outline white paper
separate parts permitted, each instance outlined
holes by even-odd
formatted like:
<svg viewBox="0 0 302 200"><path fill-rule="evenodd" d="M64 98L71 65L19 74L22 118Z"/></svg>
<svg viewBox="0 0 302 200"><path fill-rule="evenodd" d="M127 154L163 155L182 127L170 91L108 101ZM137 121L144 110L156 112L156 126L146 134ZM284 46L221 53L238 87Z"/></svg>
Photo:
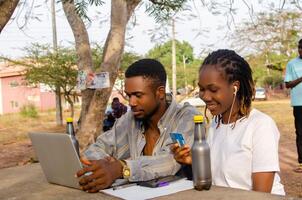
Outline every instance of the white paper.
<svg viewBox="0 0 302 200"><path fill-rule="evenodd" d="M94 78L93 79L90 83L90 85L88 85L88 88L94 89L103 88L108 88L110 87L109 72L102 72L100 73L94 74Z"/></svg>
<svg viewBox="0 0 302 200"><path fill-rule="evenodd" d="M78 72L77 81L77 88L78 90L82 90L86 89L86 83L87 73L84 71L80 71Z"/></svg>
<svg viewBox="0 0 302 200"><path fill-rule="evenodd" d="M84 71L80 71L78 72L77 81L77 89L80 90L84 90L87 88L93 89L104 88L109 88L110 86L109 72L92 73L88 73Z"/></svg>
<svg viewBox="0 0 302 200"><path fill-rule="evenodd" d="M193 189L193 182L185 179L183 179L173 182L166 186L157 188L151 188L139 186L134 186L128 187L121 189L116 190L110 189L102 190L101 192L117 197L128 200L141 200L153 198L171 194L182 191Z"/></svg>

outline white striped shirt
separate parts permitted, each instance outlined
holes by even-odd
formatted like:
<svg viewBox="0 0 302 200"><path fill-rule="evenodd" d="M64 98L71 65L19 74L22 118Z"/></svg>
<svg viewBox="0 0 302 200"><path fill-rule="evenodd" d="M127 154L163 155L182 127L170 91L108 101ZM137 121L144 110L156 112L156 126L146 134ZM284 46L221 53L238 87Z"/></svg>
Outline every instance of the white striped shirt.
<svg viewBox="0 0 302 200"><path fill-rule="evenodd" d="M155 145L151 156L147 156L143 155L143 150L146 143L144 133L144 127L142 122L135 120L132 112L128 112L118 119L111 130L104 133L98 137L96 143L92 144L84 153L87 158L91 160L96 160L101 159L107 156L113 156L118 159L122 159L126 161L128 166L130 169L130 176L129 181L143 181L174 174L180 169L180 165L175 160L168 144L172 143L169 133L174 132L182 133L187 145L192 146L194 134L194 127L193 116L199 113L196 108L190 105L181 106L173 100L172 101L165 113L158 122L158 126L160 133L160 135Z"/></svg>

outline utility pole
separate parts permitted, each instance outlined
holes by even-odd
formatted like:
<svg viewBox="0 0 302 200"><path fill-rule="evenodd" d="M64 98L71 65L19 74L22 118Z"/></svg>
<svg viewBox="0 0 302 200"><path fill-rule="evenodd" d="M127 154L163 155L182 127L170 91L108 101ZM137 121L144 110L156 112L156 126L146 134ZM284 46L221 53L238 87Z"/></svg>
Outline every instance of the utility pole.
<svg viewBox="0 0 302 200"><path fill-rule="evenodd" d="M56 123L57 125L61 125L63 124L62 109L61 94L60 89L61 88L56 86L55 90L56 102ZM57 51L57 39L56 22L55 4L55 0L51 0L51 8L52 24L53 42L53 50L55 54Z"/></svg>
<svg viewBox="0 0 302 200"><path fill-rule="evenodd" d="M57 50L57 37L56 24L56 20L55 5L55 0L51 0L51 11L52 21L52 25L53 41L53 49L55 53Z"/></svg>
<svg viewBox="0 0 302 200"><path fill-rule="evenodd" d="M187 95L188 94L187 90L188 90L187 86L186 71L186 58L184 54L183 57L183 65L184 73L185 87L185 94Z"/></svg>
<svg viewBox="0 0 302 200"><path fill-rule="evenodd" d="M177 91L176 90L177 86L176 88L176 53L175 36L175 21L173 17L172 19L172 90L174 98L176 98Z"/></svg>

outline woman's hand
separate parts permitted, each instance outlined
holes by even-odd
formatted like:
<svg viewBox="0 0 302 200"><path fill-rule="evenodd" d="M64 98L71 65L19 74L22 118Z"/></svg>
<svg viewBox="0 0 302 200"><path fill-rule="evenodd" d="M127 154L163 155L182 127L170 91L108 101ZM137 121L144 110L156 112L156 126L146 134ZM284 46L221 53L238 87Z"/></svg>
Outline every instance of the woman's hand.
<svg viewBox="0 0 302 200"><path fill-rule="evenodd" d="M192 160L190 148L188 145L184 145L183 147L180 147L178 143L174 143L176 144L172 144L170 148L172 152L174 155L175 160L181 164L191 165L192 164Z"/></svg>

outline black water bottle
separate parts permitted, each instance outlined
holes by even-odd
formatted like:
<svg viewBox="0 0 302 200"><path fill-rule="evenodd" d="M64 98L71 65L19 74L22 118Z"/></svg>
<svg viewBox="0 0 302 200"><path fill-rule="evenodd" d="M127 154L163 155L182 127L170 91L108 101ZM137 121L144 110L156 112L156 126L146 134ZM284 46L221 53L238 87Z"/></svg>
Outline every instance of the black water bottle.
<svg viewBox="0 0 302 200"><path fill-rule="evenodd" d="M69 117L66 120L67 124L66 128L66 132L71 138L73 144L78 155L78 156L80 155L79 152L79 145L78 141L75 136L75 133L73 123L73 118Z"/></svg>
<svg viewBox="0 0 302 200"><path fill-rule="evenodd" d="M210 153L210 149L208 144L206 141L206 131L202 115L195 115L194 118L195 127L194 132L194 140L192 148L192 168L193 178L194 188L197 190L209 190L211 186L212 182L211 174Z"/></svg>

